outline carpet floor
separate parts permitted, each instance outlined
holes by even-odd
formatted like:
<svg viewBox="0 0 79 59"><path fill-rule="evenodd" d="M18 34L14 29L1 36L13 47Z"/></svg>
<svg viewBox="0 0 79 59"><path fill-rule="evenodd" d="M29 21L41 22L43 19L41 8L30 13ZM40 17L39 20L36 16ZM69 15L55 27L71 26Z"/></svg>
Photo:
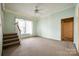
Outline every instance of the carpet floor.
<svg viewBox="0 0 79 59"><path fill-rule="evenodd" d="M51 39L47 39L39 37L33 37L29 38L23 39L22 38L21 43L20 45L16 45L5 49L3 49L3 56L77 56L78 55L75 46L74 48L74 44L72 42L64 41L59 41Z"/></svg>

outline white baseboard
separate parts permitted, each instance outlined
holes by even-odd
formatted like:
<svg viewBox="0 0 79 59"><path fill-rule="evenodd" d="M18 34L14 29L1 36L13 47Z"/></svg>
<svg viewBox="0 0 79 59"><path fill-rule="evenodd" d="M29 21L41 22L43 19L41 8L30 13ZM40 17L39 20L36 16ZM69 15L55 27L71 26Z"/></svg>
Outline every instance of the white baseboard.
<svg viewBox="0 0 79 59"><path fill-rule="evenodd" d="M79 54L79 50L74 42L74 46L76 50L77 54Z"/></svg>

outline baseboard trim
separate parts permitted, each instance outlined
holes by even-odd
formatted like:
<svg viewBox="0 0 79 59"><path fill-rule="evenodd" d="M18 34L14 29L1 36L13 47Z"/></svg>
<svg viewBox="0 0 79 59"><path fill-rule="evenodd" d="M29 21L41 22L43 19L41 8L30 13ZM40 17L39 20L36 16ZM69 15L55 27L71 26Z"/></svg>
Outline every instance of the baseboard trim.
<svg viewBox="0 0 79 59"><path fill-rule="evenodd" d="M29 38L34 37L40 37L38 36L29 36L27 37L22 37L21 39Z"/></svg>
<svg viewBox="0 0 79 59"><path fill-rule="evenodd" d="M62 40L58 40L54 39L41 36L37 36L45 39L55 40L56 41L60 41Z"/></svg>
<svg viewBox="0 0 79 59"><path fill-rule="evenodd" d="M74 42L74 46L76 50L78 56L79 53L77 49L76 44Z"/></svg>

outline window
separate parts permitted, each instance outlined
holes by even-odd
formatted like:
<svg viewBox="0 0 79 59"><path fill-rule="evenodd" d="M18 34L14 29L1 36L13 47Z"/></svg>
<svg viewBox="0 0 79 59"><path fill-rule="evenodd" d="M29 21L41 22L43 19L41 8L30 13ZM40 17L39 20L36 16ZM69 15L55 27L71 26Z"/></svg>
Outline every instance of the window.
<svg viewBox="0 0 79 59"><path fill-rule="evenodd" d="M25 21L26 26L25 24L26 30L25 32L28 34L30 34L28 33L32 34L32 21Z"/></svg>
<svg viewBox="0 0 79 59"><path fill-rule="evenodd" d="M28 20L20 19L16 19L16 22L18 22L19 27L21 31L21 34L32 34L32 21Z"/></svg>

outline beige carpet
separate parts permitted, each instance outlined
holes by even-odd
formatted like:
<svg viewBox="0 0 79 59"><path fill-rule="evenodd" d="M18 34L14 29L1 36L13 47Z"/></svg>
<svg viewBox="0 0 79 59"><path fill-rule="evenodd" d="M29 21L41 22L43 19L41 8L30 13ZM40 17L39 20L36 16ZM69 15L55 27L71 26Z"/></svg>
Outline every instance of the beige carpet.
<svg viewBox="0 0 79 59"><path fill-rule="evenodd" d="M46 39L38 37L31 37L33 38L29 38L21 40L21 45L17 46L18 45L14 46L13 46L9 48L3 49L3 55L6 56L73 56L77 55L76 49L75 48L72 42L70 42L64 41L66 42L62 41L58 41L51 39L53 40L49 39Z"/></svg>

